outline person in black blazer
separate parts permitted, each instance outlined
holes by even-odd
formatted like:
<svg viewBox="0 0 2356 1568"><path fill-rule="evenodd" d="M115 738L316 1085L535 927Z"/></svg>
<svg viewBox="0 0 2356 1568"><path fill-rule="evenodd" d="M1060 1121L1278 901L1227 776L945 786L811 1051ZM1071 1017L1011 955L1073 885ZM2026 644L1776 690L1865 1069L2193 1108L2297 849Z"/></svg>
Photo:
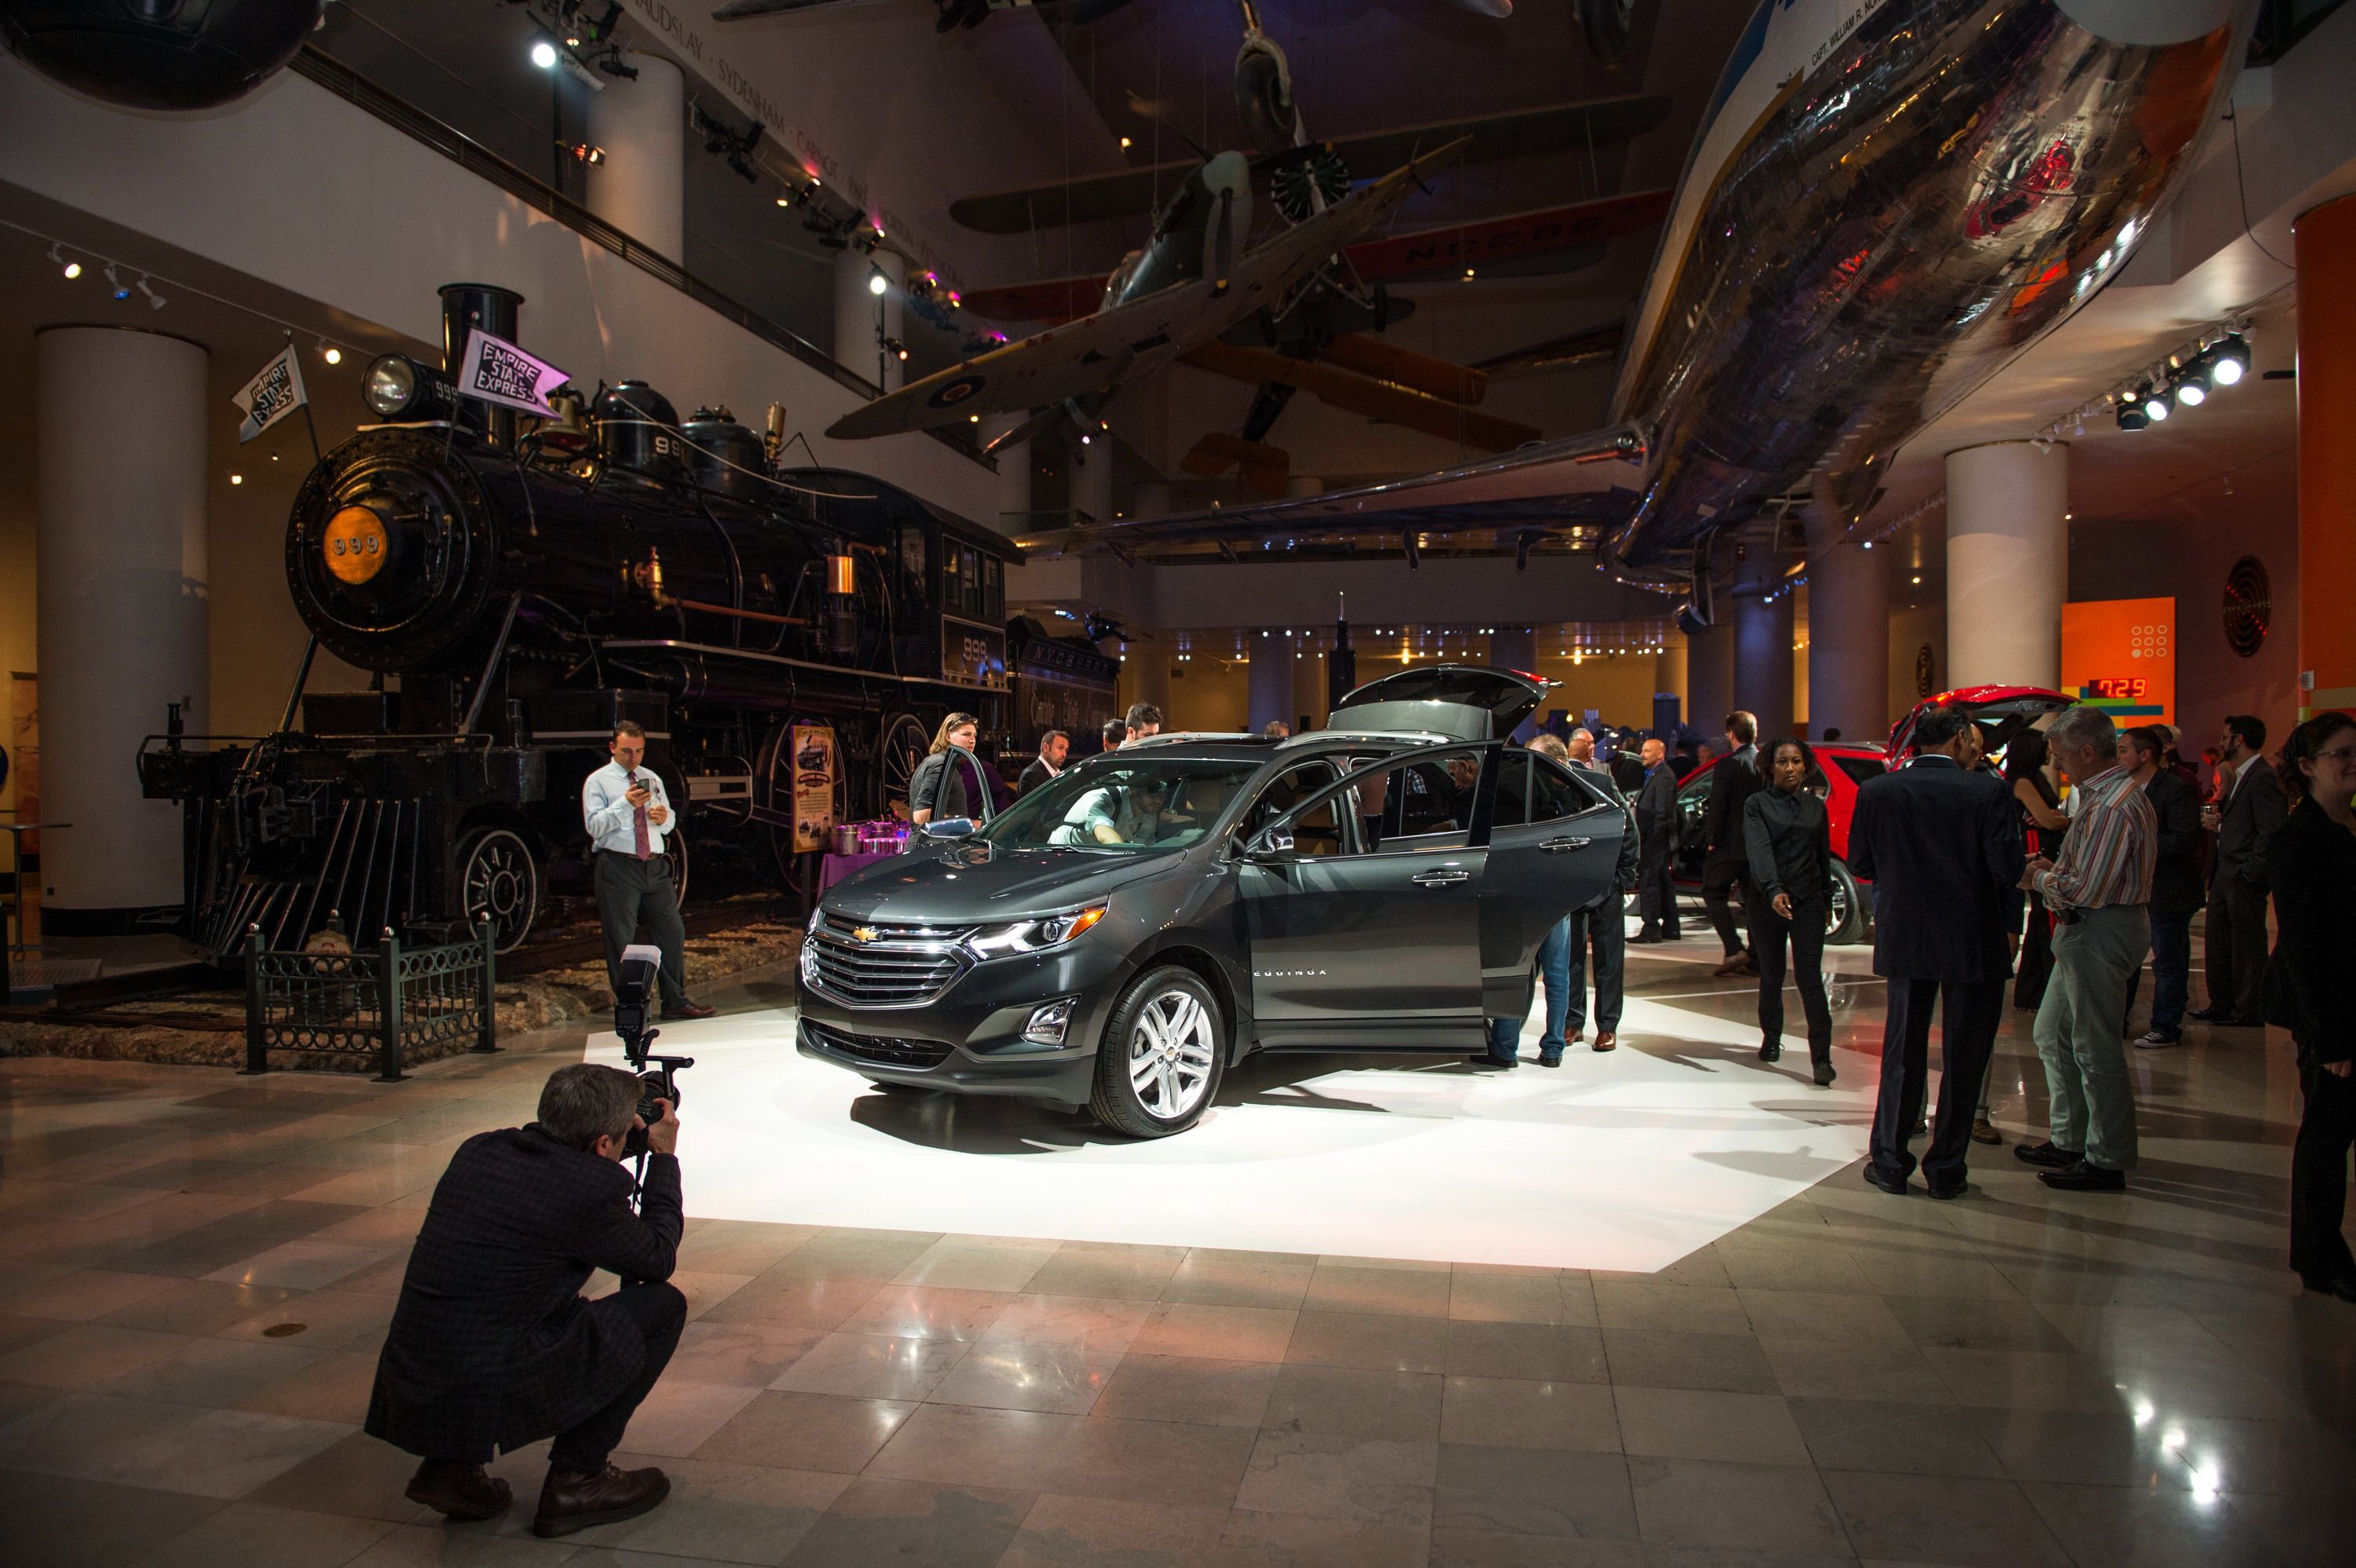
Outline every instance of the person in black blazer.
<svg viewBox="0 0 2356 1568"><path fill-rule="evenodd" d="M2220 745L2222 759L2236 769L2224 799L2203 815L2203 826L2216 833L2214 868L2209 891L2204 928L2204 962L2209 1007L2190 1016L2217 1026L2261 1027L2261 990L2266 958L2266 871L2268 845L2286 817L2286 796L2261 752L2267 732L2264 722L2250 715L2228 716Z"/></svg>
<svg viewBox="0 0 2356 1568"><path fill-rule="evenodd" d="M2156 1049L2178 1044L2189 996L2190 923L2202 906L2200 805L2197 788L2165 765L2167 742L2158 726L2125 730L2120 736L2119 763L2131 770L2152 805L2158 826L2157 855L2148 913L2154 991L2148 1029L2134 1040L2138 1047ZM2139 986L2140 970L2128 976L2127 1006L2131 1014Z"/></svg>
<svg viewBox="0 0 2356 1568"><path fill-rule="evenodd" d="M1875 972L1890 979L1880 1085L1865 1179L1887 1192L1902 1193L1917 1162L1906 1146L1923 1112L1932 1008L1944 994L1944 1031L1938 1108L1922 1168L1933 1198L1955 1199L1965 1190L1966 1159L1973 1121L1997 1028L2023 908L2019 884L2026 864L2017 805L2001 779L1975 771L1978 737L1962 710L1941 706L1925 711L1913 731L1919 755L1905 768L1868 780L1859 787L1850 829L1848 864L1855 875L1874 884Z"/></svg>
<svg viewBox="0 0 2356 1568"><path fill-rule="evenodd" d="M1061 730L1048 730L1041 735L1037 755L1019 776L1015 789L1017 798L1059 775L1069 752L1069 735Z"/></svg>
<svg viewBox="0 0 2356 1568"><path fill-rule="evenodd" d="M1634 804L1639 833L1638 900L1643 924L1631 943L1651 944L1677 940L1681 934L1674 880L1673 858L1678 837L1677 772L1667 759L1665 741L1656 738L1643 742L1641 759L1644 773Z"/></svg>
<svg viewBox="0 0 2356 1568"><path fill-rule="evenodd" d="M2279 934L2264 986L2268 1021L2288 1028L2297 1049L2304 1110L2292 1157L2289 1262L2307 1288L2356 1303L2356 1262L2343 1232L2350 1149L2356 1142L2356 1016L2348 1004L2348 969L2356 947L2356 718L2329 711L2300 725L2285 749L2282 778L2297 803L2267 844L2267 872Z"/></svg>
<svg viewBox="0 0 2356 1568"><path fill-rule="evenodd" d="M1755 716L1740 709L1726 717L1727 737L1732 751L1711 772L1703 823L1706 849L1703 869L1704 901L1711 923L1723 944L1725 959L1713 973L1722 976L1758 973L1731 909L1730 895L1743 880L1747 860L1742 813L1745 803L1764 784L1757 765Z"/></svg>
<svg viewBox="0 0 2356 1568"><path fill-rule="evenodd" d="M510 1488L482 1467L491 1456L555 1435L532 1529L547 1538L642 1515L662 1502L669 1485L659 1468L622 1471L608 1461L632 1414L662 1373L685 1326L686 1298L669 1284L683 1224L674 1115L666 1101L651 1126L637 1118L641 1084L632 1073L581 1062L556 1071L544 1086L533 1125L479 1134L462 1144L437 1186L407 1266L365 1418L367 1433L423 1458L406 1495L455 1520L486 1520L505 1513ZM649 1150L640 1188L620 1162L630 1133L643 1126ZM595 1267L617 1275L621 1288L592 1303L579 1295Z"/></svg>

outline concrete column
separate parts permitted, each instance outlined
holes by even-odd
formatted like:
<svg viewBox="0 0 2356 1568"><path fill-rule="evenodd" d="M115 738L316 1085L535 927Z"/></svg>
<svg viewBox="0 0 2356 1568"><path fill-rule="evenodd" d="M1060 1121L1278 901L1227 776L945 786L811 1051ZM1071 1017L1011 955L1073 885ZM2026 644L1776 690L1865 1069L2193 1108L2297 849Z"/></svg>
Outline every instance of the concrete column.
<svg viewBox="0 0 2356 1568"><path fill-rule="evenodd" d="M155 333L77 325L42 331L37 340L37 637L42 716L42 816L75 826L42 835L42 894L46 928L58 933L114 930L131 912L177 904L183 898L180 808L170 802L143 800L134 762L144 736L163 731L168 703L180 702L190 732L208 729L207 350Z"/></svg>
<svg viewBox="0 0 2356 1568"><path fill-rule="evenodd" d="M2068 447L2008 441L1954 452L1946 457L1948 689L1997 684L2052 688L2059 681L2060 619L2068 589Z"/></svg>
<svg viewBox="0 0 2356 1568"><path fill-rule="evenodd" d="M1490 663L1494 667L1535 672L1538 666L1537 638L1533 629L1522 627L1501 628L1492 635L1490 644ZM1536 734L1548 705L1542 699L1538 708L1514 731L1513 740L1525 742Z"/></svg>
<svg viewBox="0 0 2356 1568"><path fill-rule="evenodd" d="M2297 266L2298 548L2297 657L2300 674L2299 713L2302 720L2330 710L2356 712L2356 620L2347 613L2356 581L2356 456L2348 436L2356 424L2356 196L2345 196L2301 215L2294 229Z"/></svg>
<svg viewBox="0 0 2356 1568"><path fill-rule="evenodd" d="M1096 521L1109 522L1113 515L1113 444L1108 432L1097 432L1087 444L1074 447L1071 494L1073 509Z"/></svg>
<svg viewBox="0 0 2356 1568"><path fill-rule="evenodd" d="M1248 635L1248 729L1257 731L1271 720L1292 720L1293 642L1278 632Z"/></svg>
<svg viewBox="0 0 2356 1568"><path fill-rule="evenodd" d="M1123 708L1141 700L1162 709L1167 719L1165 729L1177 730L1197 727L1187 716L1174 709L1170 668L1175 645L1158 637L1134 639L1126 649L1122 675ZM1113 715L1098 715L1099 721Z"/></svg>
<svg viewBox="0 0 2356 1568"><path fill-rule="evenodd" d="M1794 722L1794 608L1791 591L1784 587L1770 596L1743 596L1735 601L1733 693L1734 707L1750 710L1757 717L1762 742L1790 735Z"/></svg>
<svg viewBox="0 0 2356 1568"><path fill-rule="evenodd" d="M1296 735L1306 727L1323 725L1329 712L1326 688L1327 656L1309 639L1294 639L1295 656L1290 709L1285 718Z"/></svg>
<svg viewBox="0 0 2356 1568"><path fill-rule="evenodd" d="M1015 535L1029 530L1032 526L1029 516L1033 509L1033 446L1028 440L1001 446L996 452L999 517L992 522L1001 531ZM1012 430L1027 420L1027 414L1019 412L985 417L980 429L986 442Z"/></svg>
<svg viewBox="0 0 2356 1568"><path fill-rule="evenodd" d="M1680 721L1688 724L1694 721L1689 690L1687 642L1682 634L1670 632L1655 659L1655 690L1672 695L1678 700Z"/></svg>
<svg viewBox="0 0 2356 1568"><path fill-rule="evenodd" d="M586 140L604 149L605 160L587 170L587 203L594 213L661 256L683 263L684 95L681 69L666 59L633 52L624 59L639 72L635 80L606 78L604 91L588 94Z"/></svg>
<svg viewBox="0 0 2356 1568"><path fill-rule="evenodd" d="M904 341L905 264L901 257L880 248L871 255L851 249L838 254L835 265L834 312L834 356L837 361L859 375L878 380L885 391L895 389L905 381L905 365L883 347L884 338ZM880 294L874 288L879 276L885 285Z"/></svg>
<svg viewBox="0 0 2356 1568"><path fill-rule="evenodd" d="M1809 573L1808 716L1811 733L1821 738L1828 728L1838 728L1845 741L1879 741L1886 738L1890 721L1889 682L1889 592L1885 551L1867 551L1851 542L1828 542L1811 549Z"/></svg>
<svg viewBox="0 0 2356 1568"><path fill-rule="evenodd" d="M1687 635L1687 710L1685 720L1707 741L1722 749L1724 716L1736 706L1734 685L1735 634L1731 624L1724 622Z"/></svg>

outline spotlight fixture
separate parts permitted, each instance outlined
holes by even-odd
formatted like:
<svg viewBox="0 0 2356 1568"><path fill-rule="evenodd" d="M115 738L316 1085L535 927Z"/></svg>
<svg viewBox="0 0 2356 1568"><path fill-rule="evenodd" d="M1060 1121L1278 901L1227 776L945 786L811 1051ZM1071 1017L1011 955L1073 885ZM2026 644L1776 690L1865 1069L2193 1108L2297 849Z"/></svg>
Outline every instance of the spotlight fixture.
<svg viewBox="0 0 2356 1568"><path fill-rule="evenodd" d="M77 279L81 275L83 269L80 261L69 259L63 255L59 243L53 242L48 253L48 259L59 266L62 275L70 281Z"/></svg>
<svg viewBox="0 0 2356 1568"><path fill-rule="evenodd" d="M2202 361L2196 358L2193 362L2172 372L2169 379L2169 392L2175 403L2183 407L2198 407L2206 400L2209 394L2209 378Z"/></svg>
<svg viewBox="0 0 2356 1568"><path fill-rule="evenodd" d="M103 268L103 275L110 286L112 299L118 302L128 301L131 293L130 288L121 281L114 264L111 262Z"/></svg>
<svg viewBox="0 0 2356 1568"><path fill-rule="evenodd" d="M165 297L155 292L150 285L148 278L143 274L135 285L140 294L144 296L151 309L160 311L166 304Z"/></svg>
<svg viewBox="0 0 2356 1568"><path fill-rule="evenodd" d="M231 473L228 477L229 484L233 486L241 486L243 482L243 475L237 473Z"/></svg>
<svg viewBox="0 0 2356 1568"><path fill-rule="evenodd" d="M602 165L606 159L605 149L586 142L566 144L566 151L574 161L592 166Z"/></svg>
<svg viewBox="0 0 2356 1568"><path fill-rule="evenodd" d="M2237 332L2229 335L2209 351L2211 363L2210 379L2214 385L2230 387L2237 384L2247 376L2251 366L2251 354L2247 339L2243 334Z"/></svg>
<svg viewBox="0 0 2356 1568"><path fill-rule="evenodd" d="M554 69L557 64L558 49L550 38L542 37L535 39L530 47L530 57L532 64L541 69Z"/></svg>
<svg viewBox="0 0 2356 1568"><path fill-rule="evenodd" d="M614 45L605 53L597 57L594 62L597 70L621 80L636 80L639 74L638 69L622 62L620 46Z"/></svg>
<svg viewBox="0 0 2356 1568"><path fill-rule="evenodd" d="M889 286L887 277L878 269L872 273L868 284L870 293L880 296L886 293Z"/></svg>
<svg viewBox="0 0 2356 1568"><path fill-rule="evenodd" d="M2135 432L2144 430L2150 422L2139 404L2132 401L2122 401L2116 410L2115 418L2118 428L2124 432Z"/></svg>
<svg viewBox="0 0 2356 1568"><path fill-rule="evenodd" d="M339 347L331 344L326 344L322 349L322 358L326 364L332 366L340 364L343 357Z"/></svg>
<svg viewBox="0 0 2356 1568"><path fill-rule="evenodd" d="M2147 381L2139 386L2134 399L2135 405L2140 409L2148 421L2154 423L2164 422L2174 410L2165 391L2156 391L2150 382Z"/></svg>

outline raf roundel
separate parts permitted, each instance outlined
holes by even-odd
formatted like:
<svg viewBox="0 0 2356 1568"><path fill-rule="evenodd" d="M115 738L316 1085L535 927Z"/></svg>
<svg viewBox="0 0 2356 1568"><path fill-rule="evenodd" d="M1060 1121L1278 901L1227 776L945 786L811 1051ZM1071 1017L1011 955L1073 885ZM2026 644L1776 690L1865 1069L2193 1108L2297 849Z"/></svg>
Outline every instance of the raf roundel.
<svg viewBox="0 0 2356 1568"><path fill-rule="evenodd" d="M358 505L343 507L330 518L322 535L320 547L329 572L339 581L355 586L370 581L382 569L388 558L389 540L382 521L371 508Z"/></svg>
<svg viewBox="0 0 2356 1568"><path fill-rule="evenodd" d="M967 376L949 382L932 394L928 400L931 406L938 408L950 407L961 403L982 389L987 380L980 376Z"/></svg>

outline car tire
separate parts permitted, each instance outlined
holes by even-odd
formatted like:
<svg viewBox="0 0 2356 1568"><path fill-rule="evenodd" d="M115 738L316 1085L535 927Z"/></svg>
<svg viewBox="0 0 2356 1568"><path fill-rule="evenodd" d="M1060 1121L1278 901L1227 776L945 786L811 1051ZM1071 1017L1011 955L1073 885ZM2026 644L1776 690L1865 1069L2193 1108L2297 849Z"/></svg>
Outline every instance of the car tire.
<svg viewBox="0 0 2356 1568"><path fill-rule="evenodd" d="M1830 862L1830 892L1826 942L1827 945L1848 945L1863 941L1868 926L1865 899L1858 883L1842 860L1836 859Z"/></svg>
<svg viewBox="0 0 2356 1568"><path fill-rule="evenodd" d="M1217 998L1200 976L1182 965L1167 965L1148 970L1128 986L1114 1008L1098 1055L1089 1112L1106 1128L1140 1138L1166 1136L1193 1127L1208 1109L1223 1079L1227 1033Z"/></svg>

